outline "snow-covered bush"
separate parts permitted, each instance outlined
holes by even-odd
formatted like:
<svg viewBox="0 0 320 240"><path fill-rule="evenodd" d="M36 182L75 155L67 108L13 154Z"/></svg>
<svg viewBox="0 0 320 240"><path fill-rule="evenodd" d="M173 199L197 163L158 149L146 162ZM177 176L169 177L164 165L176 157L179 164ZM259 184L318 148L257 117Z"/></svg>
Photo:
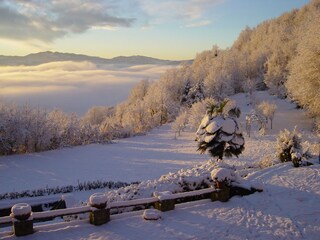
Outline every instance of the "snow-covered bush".
<svg viewBox="0 0 320 240"><path fill-rule="evenodd" d="M210 160L205 163L194 167L190 169L182 169L175 173L169 173L160 177L158 180L152 180L144 181L139 184L136 184L118 189L106 192L106 196L108 197L108 202L124 201L142 198L148 198L154 195L155 192L162 192L169 191L173 194L177 193L203 189L214 186L214 180L212 179L211 172L216 168L220 167L227 168L231 168L228 165L214 161ZM232 181L239 183L242 181L235 175Z"/></svg>
<svg viewBox="0 0 320 240"><path fill-rule="evenodd" d="M227 180L229 186L242 187L249 190L252 186L240 177L234 168L224 163L210 160L202 164L189 169L182 169L174 173L169 173L160 177L158 180L150 180L144 181L138 184L135 184L115 190L109 190L104 194L107 196L108 200L107 204L114 202L133 200L137 199L155 197L153 196L159 197L163 200L170 199L170 195L178 193L186 192L203 189L211 187L219 187L217 185L216 178L220 180ZM133 209L145 209L145 206L128 207L115 210L121 212L131 211Z"/></svg>
<svg viewBox="0 0 320 240"><path fill-rule="evenodd" d="M267 168L279 163L279 161L280 160L276 159L274 155L268 155L264 156L260 159L254 162L254 167L257 167L263 169L263 168Z"/></svg>
<svg viewBox="0 0 320 240"><path fill-rule="evenodd" d="M285 131L280 131L279 135L277 139L277 154L281 162L288 162L292 161L294 166L297 167L301 166L302 161L303 151L301 143L301 135L295 127L293 131L291 132L286 129L283 130Z"/></svg>
<svg viewBox="0 0 320 240"><path fill-rule="evenodd" d="M234 155L237 156L243 152L244 148L244 139L239 129L238 123L236 119L240 116L240 110L236 106L235 102L227 99L222 102L218 104L213 103L208 106L208 110L206 114L202 120L197 132L196 133L197 136L196 141L198 141L198 150L202 153L208 151L212 157L218 157L218 159L222 160L223 156L230 157Z"/></svg>

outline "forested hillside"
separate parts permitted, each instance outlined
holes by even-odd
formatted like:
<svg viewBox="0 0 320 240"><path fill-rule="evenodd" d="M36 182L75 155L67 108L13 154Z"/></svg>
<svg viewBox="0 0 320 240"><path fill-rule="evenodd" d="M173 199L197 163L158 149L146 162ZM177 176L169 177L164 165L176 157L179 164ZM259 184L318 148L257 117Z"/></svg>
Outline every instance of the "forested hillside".
<svg viewBox="0 0 320 240"><path fill-rule="evenodd" d="M206 98L212 98L218 101L228 96L241 92L251 93L255 90L261 90L265 89L282 98L289 97L310 112L312 116L319 119L320 113L320 103L317 99L320 85L320 0L314 0L301 9L286 13L278 18L266 21L252 29L248 27L243 30L231 48L223 50L216 46L211 49L198 54L192 64L169 70L157 82L151 83L143 81L133 89L127 101L117 106L115 115L107 122L121 125L127 130L137 133L143 132L155 125L159 125L175 119L178 113L191 108L191 118L195 117L201 107L196 103Z"/></svg>
<svg viewBox="0 0 320 240"><path fill-rule="evenodd" d="M253 28L246 27L241 33L231 48L222 50L217 45L211 49L198 54L191 65L186 64L169 70L156 82L143 80L133 88L127 100L113 108L101 107L94 107L81 119L74 115L68 115L58 110L50 112L40 109L32 109L27 106L6 105L0 102L0 154L7 154L40 151L62 147L97 142L104 142L116 138L145 133L154 127L174 120L181 113L187 117L197 125L205 110L201 101L207 98L219 101L230 95L241 92L246 92L250 95L255 90L268 90L272 93L282 98L288 97L307 110L316 121L316 126L320 127L320 103L319 99L320 77L320 0L312 0L309 4L300 9L285 14L276 19L268 20Z"/></svg>

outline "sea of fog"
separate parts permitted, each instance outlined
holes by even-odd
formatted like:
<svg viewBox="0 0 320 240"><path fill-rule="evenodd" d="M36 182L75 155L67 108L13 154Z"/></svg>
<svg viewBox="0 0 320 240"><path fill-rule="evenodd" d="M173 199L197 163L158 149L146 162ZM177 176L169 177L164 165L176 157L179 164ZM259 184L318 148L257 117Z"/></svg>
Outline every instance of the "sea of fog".
<svg viewBox="0 0 320 240"><path fill-rule="evenodd" d="M74 112L81 116L92 106L112 106L126 99L132 87L141 80L146 79L151 81L159 79L160 75L173 66L153 65L121 66L117 65L102 65L98 66L90 62L52 62L35 66L16 66L0 67L0 101L21 104L27 104L48 109L59 108L66 112Z"/></svg>

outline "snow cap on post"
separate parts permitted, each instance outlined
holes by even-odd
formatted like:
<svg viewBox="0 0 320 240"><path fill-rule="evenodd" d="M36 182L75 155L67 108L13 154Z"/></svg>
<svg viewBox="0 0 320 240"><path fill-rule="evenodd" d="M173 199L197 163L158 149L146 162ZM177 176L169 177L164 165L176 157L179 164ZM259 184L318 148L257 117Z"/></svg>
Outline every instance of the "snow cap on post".
<svg viewBox="0 0 320 240"><path fill-rule="evenodd" d="M105 208L107 206L107 202L108 198L107 198L106 194L102 193L95 193L90 196L89 201L90 206L100 209Z"/></svg>
<svg viewBox="0 0 320 240"><path fill-rule="evenodd" d="M172 196L172 192L168 191L164 191L162 192L155 192L154 191L153 196L158 198L160 201L165 200L170 200Z"/></svg>
<svg viewBox="0 0 320 240"><path fill-rule="evenodd" d="M32 209L30 205L26 203L18 203L20 204L16 204L11 208L11 212L10 216L16 219L21 220L28 220L31 215Z"/></svg>

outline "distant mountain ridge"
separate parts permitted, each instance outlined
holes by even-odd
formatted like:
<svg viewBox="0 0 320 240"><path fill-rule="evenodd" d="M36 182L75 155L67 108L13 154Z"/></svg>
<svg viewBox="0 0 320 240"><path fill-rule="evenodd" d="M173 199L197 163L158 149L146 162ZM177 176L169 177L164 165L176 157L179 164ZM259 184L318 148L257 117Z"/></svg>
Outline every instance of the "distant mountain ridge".
<svg viewBox="0 0 320 240"><path fill-rule="evenodd" d="M84 54L64 53L47 51L45 52L34 53L24 56L8 56L0 55L0 66L17 66L21 65L30 66L34 66L42 64L51 62L70 61L77 61L75 62L86 61L91 62L97 64L105 64L128 65L143 65L147 64L164 65L178 65L184 62L189 62L192 60L181 61L177 61L165 60L149 57L137 55L133 56L121 56L115 57L110 59L92 56L82 55Z"/></svg>

